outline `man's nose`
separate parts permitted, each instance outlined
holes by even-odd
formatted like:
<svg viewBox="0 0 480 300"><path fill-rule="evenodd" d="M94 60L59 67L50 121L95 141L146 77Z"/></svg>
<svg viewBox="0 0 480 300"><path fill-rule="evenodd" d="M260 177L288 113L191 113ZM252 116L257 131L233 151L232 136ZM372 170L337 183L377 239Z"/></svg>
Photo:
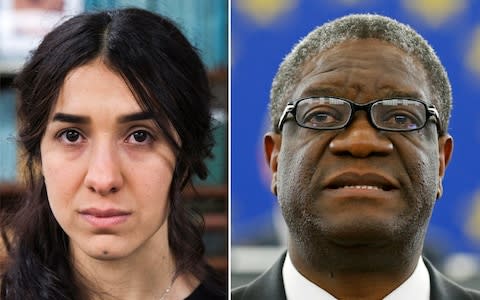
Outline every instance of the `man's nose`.
<svg viewBox="0 0 480 300"><path fill-rule="evenodd" d="M368 119L366 112L361 111L356 113L351 123L330 142L329 148L332 153L339 155L350 155L354 157L365 158L374 155L378 155L382 156L387 155L393 151L393 145L389 139L371 125Z"/></svg>
<svg viewBox="0 0 480 300"><path fill-rule="evenodd" d="M99 194L102 196L106 196L109 194L114 193L120 190L123 184L123 176L121 170L119 155L117 147L114 143L106 142L100 143L93 146L91 150L88 165L88 169L84 181L85 186L91 191Z"/></svg>

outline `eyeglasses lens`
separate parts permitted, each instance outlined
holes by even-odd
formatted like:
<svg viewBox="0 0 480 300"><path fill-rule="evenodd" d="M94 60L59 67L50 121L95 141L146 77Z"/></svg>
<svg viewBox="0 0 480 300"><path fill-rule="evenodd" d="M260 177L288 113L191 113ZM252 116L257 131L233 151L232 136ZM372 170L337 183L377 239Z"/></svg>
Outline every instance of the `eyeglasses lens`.
<svg viewBox="0 0 480 300"><path fill-rule="evenodd" d="M305 127L317 129L334 129L343 127L349 120L351 112L350 104L344 100L332 98L309 98L301 101L297 104L296 117L297 123Z"/></svg>
<svg viewBox="0 0 480 300"><path fill-rule="evenodd" d="M426 120L426 106L422 103L414 100L404 99L390 99L388 100L384 100L374 103L371 108L371 117L376 126L382 129L401 131L409 131L424 127Z"/></svg>
<svg viewBox="0 0 480 300"><path fill-rule="evenodd" d="M426 106L422 103L418 101L409 99L388 99L386 100L380 100L371 104L371 119L375 126L381 129L397 131L408 131L415 130L424 126L426 121ZM296 120L298 124L304 127L316 129L336 129L344 127L349 121L352 113L352 106L348 101L334 98L318 97L320 98L310 98L304 99L297 103L296 112Z"/></svg>

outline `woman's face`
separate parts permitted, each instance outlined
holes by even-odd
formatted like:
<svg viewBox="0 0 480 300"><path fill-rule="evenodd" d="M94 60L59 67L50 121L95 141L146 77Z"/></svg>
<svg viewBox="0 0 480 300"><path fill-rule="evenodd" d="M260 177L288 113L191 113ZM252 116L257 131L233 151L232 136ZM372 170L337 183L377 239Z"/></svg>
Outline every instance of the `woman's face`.
<svg viewBox="0 0 480 300"><path fill-rule="evenodd" d="M75 259L90 257L100 259L110 259L123 258L153 249L157 252L161 248L168 249L167 236L168 195L175 163L175 156L171 148L150 115L142 111L122 77L108 69L99 59L70 71L62 87L57 101L50 114L45 134L41 142L41 154L42 170L46 185L49 204L57 221L70 238L71 250Z"/></svg>

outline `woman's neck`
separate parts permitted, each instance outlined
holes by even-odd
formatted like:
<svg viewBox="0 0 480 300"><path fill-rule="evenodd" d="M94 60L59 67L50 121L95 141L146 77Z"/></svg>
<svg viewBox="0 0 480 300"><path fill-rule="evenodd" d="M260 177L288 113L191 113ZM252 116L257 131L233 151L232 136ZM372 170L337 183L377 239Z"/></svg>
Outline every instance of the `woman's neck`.
<svg viewBox="0 0 480 300"><path fill-rule="evenodd" d="M78 280L88 287L88 294L81 298L88 299L160 299L167 289L170 289L169 295L176 294L175 290L179 282L178 278L171 284L176 275L175 259L169 247L166 235L160 234L154 234L149 241L133 251L122 257L108 258L103 258L93 257L84 252L72 242L71 245L71 252L74 266Z"/></svg>

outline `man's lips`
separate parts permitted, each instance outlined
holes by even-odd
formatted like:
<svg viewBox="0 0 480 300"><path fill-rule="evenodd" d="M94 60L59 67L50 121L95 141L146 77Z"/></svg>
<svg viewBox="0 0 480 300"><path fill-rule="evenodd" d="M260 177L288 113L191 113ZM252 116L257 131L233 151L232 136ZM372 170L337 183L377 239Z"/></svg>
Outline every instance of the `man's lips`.
<svg viewBox="0 0 480 300"><path fill-rule="evenodd" d="M324 185L324 189L348 189L371 190L377 190L390 191L395 189L399 189L400 185L397 180L393 179L386 175L371 172L365 173L349 172L345 172L338 175L334 175L333 177L326 180Z"/></svg>

